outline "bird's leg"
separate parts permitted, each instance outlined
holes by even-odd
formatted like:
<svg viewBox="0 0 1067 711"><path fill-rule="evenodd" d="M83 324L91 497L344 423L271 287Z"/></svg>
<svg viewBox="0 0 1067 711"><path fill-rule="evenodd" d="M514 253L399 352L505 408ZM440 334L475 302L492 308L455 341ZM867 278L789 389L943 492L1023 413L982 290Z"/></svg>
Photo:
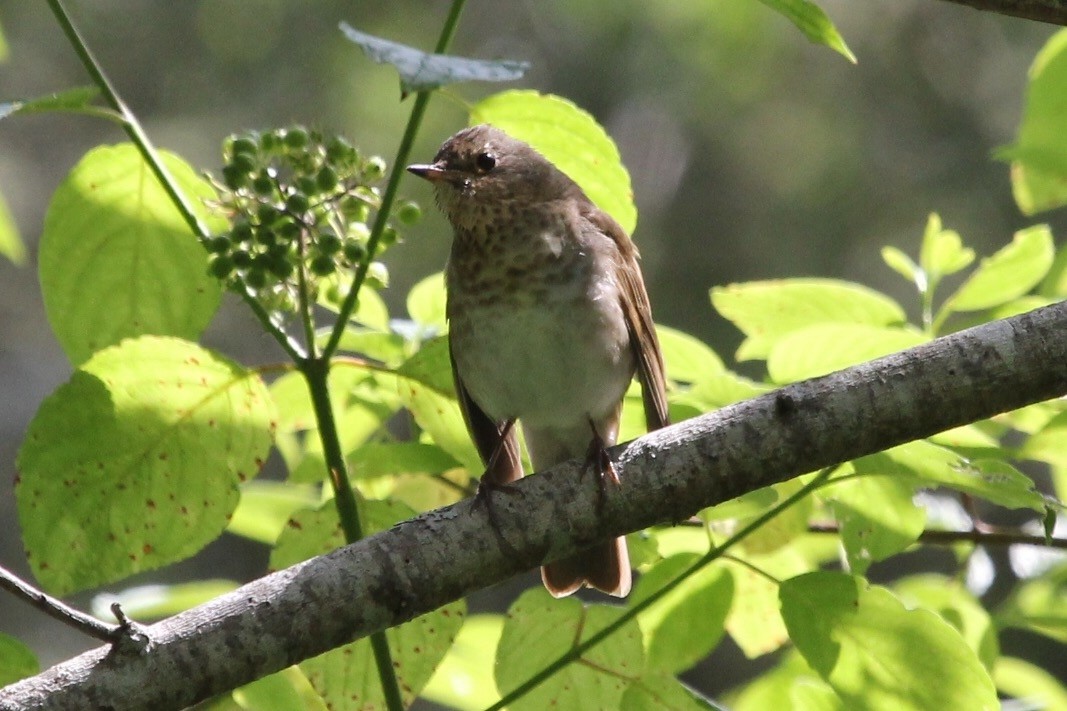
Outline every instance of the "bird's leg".
<svg viewBox="0 0 1067 711"><path fill-rule="evenodd" d="M619 485L621 480L605 446L605 442L592 419L589 417L589 424L593 435L587 456L587 466L592 468L597 477L599 495L598 500L598 512L602 509L605 500L606 488L606 483L609 479L614 485Z"/></svg>
<svg viewBox="0 0 1067 711"><path fill-rule="evenodd" d="M491 526L499 539L504 540L500 530L499 521L492 500L492 492L501 491L508 493L518 493L498 481L497 467L499 466L501 457L505 456L505 449L508 438L515 423L515 419L511 418L505 422L493 451L487 462L485 471L481 477L476 491L474 505L484 506Z"/></svg>

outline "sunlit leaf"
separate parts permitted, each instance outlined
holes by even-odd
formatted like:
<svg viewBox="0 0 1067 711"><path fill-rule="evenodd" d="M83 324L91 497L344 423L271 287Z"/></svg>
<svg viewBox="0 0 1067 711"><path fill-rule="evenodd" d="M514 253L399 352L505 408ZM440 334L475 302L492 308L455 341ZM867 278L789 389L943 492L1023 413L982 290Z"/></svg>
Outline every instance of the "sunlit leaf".
<svg viewBox="0 0 1067 711"><path fill-rule="evenodd" d="M239 587L239 583L231 580L217 579L208 579L170 585L148 585L129 588L115 594L110 593L98 595L93 598L92 605L93 614L99 618L113 620L111 605L118 602L123 612L131 618L143 622L165 618L207 602Z"/></svg>
<svg viewBox="0 0 1067 711"><path fill-rule="evenodd" d="M387 40L358 31L343 21L339 26L346 37L360 47L376 63L393 65L400 75L403 94L434 89L448 84L469 81L508 81L521 78L529 66L529 62L506 60L483 60L428 53L409 46Z"/></svg>
<svg viewBox="0 0 1067 711"><path fill-rule="evenodd" d="M777 340L790 332L813 325L827 323L862 324L873 326L886 326L905 323L905 312L896 302L883 294L854 283L825 279L793 279L752 282L714 287L711 291L711 299L716 310L741 330L747 338L736 353L739 360L766 358Z"/></svg>
<svg viewBox="0 0 1067 711"><path fill-rule="evenodd" d="M504 624L504 616L493 614L471 615L467 618L448 651L424 689L422 698L463 711L480 711L499 700L493 675L493 667L487 660L494 658Z"/></svg>
<svg viewBox="0 0 1067 711"><path fill-rule="evenodd" d="M783 616L791 638L810 665L832 686L848 708L893 711L941 709L973 709L977 711L1000 709L992 681L973 651L965 644L958 631L927 610L908 610L886 589L871 585L861 578L836 573L814 572L785 581L780 590Z"/></svg>
<svg viewBox="0 0 1067 711"><path fill-rule="evenodd" d="M256 374L194 344L172 338L144 337L99 351L40 405L19 452L16 494L25 547L35 575L47 588L60 594L109 582L189 557L221 533L237 503L239 483L256 475L268 455L274 424L274 408L264 384Z"/></svg>
<svg viewBox="0 0 1067 711"><path fill-rule="evenodd" d="M1001 692L1022 702L1022 708L1052 711L1067 711L1067 687L1049 672L1027 661L1013 657L1001 656L996 662L993 673L993 677L997 687Z"/></svg>
<svg viewBox="0 0 1067 711"><path fill-rule="evenodd" d="M600 605L585 606L575 598L555 600L539 587L525 592L510 607L496 656L495 676L500 693L506 694L578 643L616 620L622 609ZM613 634L610 643L596 645L584 654L581 661L567 666L509 706L512 711L541 710L551 708L570 709L580 711L618 707L629 678L637 676L643 668L641 633L635 621L631 621Z"/></svg>
<svg viewBox="0 0 1067 711"><path fill-rule="evenodd" d="M0 255L7 257L11 262L19 266L25 265L26 253L25 248L7 204L1 193L0 195Z"/></svg>
<svg viewBox="0 0 1067 711"><path fill-rule="evenodd" d="M1067 133L1067 30L1062 30L1051 37L1035 59L1030 71L1026 102L1018 135L1015 144L998 151L997 157L1012 161L1011 178L1015 199L1021 211L1027 215L1067 204L1067 143L1062 139Z"/></svg>
<svg viewBox="0 0 1067 711"><path fill-rule="evenodd" d="M214 316L220 302L221 286L207 275L205 251L133 144L97 147L86 154L55 191L47 212L40 243L39 272L47 317L71 363L80 364L95 351L127 338L146 334L175 336L195 340ZM209 219L202 201L214 198L214 189L177 156L163 152L163 161L203 219Z"/></svg>
<svg viewBox="0 0 1067 711"><path fill-rule="evenodd" d="M615 143L596 120L587 112L562 97L528 90L513 90L492 95L472 107L470 113L471 123L488 123L529 144L578 184L586 194L599 208L613 217L626 232L632 234L637 222L637 213L628 172L623 165Z"/></svg>
<svg viewBox="0 0 1067 711"><path fill-rule="evenodd" d="M841 538L851 572L864 574L871 563L885 559L904 550L915 542L923 530L926 520L925 512L913 502L914 487L901 479L888 476L866 476L838 483L825 492L831 498L833 511L841 526Z"/></svg>
<svg viewBox="0 0 1067 711"><path fill-rule="evenodd" d="M823 10L813 3L806 0L759 0L764 4L773 9L785 17L797 27L812 42L826 46L837 52L854 64L857 58L848 47L837 29Z"/></svg>
<svg viewBox="0 0 1067 711"><path fill-rule="evenodd" d="M634 680L624 694L619 706L619 711L716 711L722 708L701 697L685 685L676 677L668 673L658 672L646 673L638 679Z"/></svg>
<svg viewBox="0 0 1067 711"><path fill-rule="evenodd" d="M986 668L991 670L999 654L998 632L989 614L960 580L953 580L937 575L930 574L904 578L894 585L894 591L907 608L922 607L937 613L947 622L957 629Z"/></svg>
<svg viewBox="0 0 1067 711"><path fill-rule="evenodd" d="M921 333L911 328L886 327L861 324L823 323L792 331L776 341L767 358L768 374L774 383L787 383L822 375L922 344L929 339Z"/></svg>
<svg viewBox="0 0 1067 711"><path fill-rule="evenodd" d="M1037 225L1020 231L1015 234L1011 243L990 257L982 260L978 267L946 302L943 308L952 311L971 311L994 307L1026 294L1040 282L1052 265L1055 250L1051 232L1047 225Z"/></svg>
<svg viewBox="0 0 1067 711"><path fill-rule="evenodd" d="M409 291L406 304L408 313L414 321L423 326L428 327L437 334L442 333L447 329L445 309L445 288L443 274L439 272L430 275L417 282Z"/></svg>
<svg viewBox="0 0 1067 711"><path fill-rule="evenodd" d="M320 494L312 487L283 482L256 480L242 484L240 500L226 529L229 533L272 546L284 529L286 523L295 511L316 505L321 499Z"/></svg>

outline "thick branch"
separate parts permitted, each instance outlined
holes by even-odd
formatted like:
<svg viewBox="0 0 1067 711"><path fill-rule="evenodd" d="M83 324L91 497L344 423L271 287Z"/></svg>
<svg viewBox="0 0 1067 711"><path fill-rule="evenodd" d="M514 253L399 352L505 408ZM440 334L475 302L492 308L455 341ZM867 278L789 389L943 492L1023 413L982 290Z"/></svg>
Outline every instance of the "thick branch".
<svg viewBox="0 0 1067 711"><path fill-rule="evenodd" d="M1060 25L1067 25L1067 1L1063 0L946 0L954 3L968 6L978 10L988 11L1009 16Z"/></svg>
<svg viewBox="0 0 1067 711"><path fill-rule="evenodd" d="M609 489L603 507L598 507L598 487L577 462L564 464L495 495L494 512L501 535L493 534L484 508L467 501L428 513L378 535L255 581L228 595L145 629L151 644L141 653L94 650L0 691L0 709L177 709L415 616L597 540L663 522L682 521L703 508L800 474L1067 393L1067 304L1060 304L944 337L937 341L821 378L799 383L654 433L611 451L623 475L623 485Z"/></svg>

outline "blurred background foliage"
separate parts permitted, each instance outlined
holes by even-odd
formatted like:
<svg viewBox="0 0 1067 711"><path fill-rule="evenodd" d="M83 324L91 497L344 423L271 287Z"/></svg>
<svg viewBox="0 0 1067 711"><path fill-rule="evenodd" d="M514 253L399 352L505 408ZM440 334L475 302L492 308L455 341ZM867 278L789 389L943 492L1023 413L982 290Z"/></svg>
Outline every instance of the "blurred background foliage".
<svg viewBox="0 0 1067 711"><path fill-rule="evenodd" d="M696 334L729 359L741 336L709 307L708 290L713 285L775 277L824 276L860 281L901 299L915 321L919 307L913 290L883 265L878 249L890 244L914 255L929 212L934 211L983 256L1005 244L1015 230L1035 221L1021 216L1012 199L1007 165L992 160L993 149L1013 141L1023 105L1027 68L1054 28L974 11L937 0L901 0L885 3L826 0L821 3L858 57L858 65L807 41L795 28L755 0L618 0L498 0L468 3L452 52L471 57L527 59L533 66L520 85L565 96L595 115L614 137L632 177L640 217L635 232L657 321ZM345 134L363 150L390 156L407 116L392 69L370 63L336 28L341 19L368 33L427 48L432 46L448 5L427 0L385 2L201 0L167 4L103 0L71 3L74 20L157 145L175 151L195 166L219 172L221 139L232 132L298 122ZM46 326L33 261L49 197L66 172L93 146L125 139L114 125L80 116L14 117L0 124L0 188L28 247L31 267L0 261L0 483L0 563L26 574L11 492L15 451L40 401L69 375L70 367ZM0 20L9 53L0 68L0 99L31 97L89 83L44 3L0 0ZM449 246L448 228L433 209L386 257L393 283L383 295L398 314L409 286L442 266ZM31 643L48 665L92 644L7 597L0 597L0 629ZM192 560L130 583L211 576L220 566L239 580L260 574L267 554L250 544L226 536ZM278 361L276 349L237 301L229 297L204 341L248 365ZM433 98L414 157L423 161L466 120L465 106L502 87L470 84L453 87ZM722 664L704 689L713 692L737 683ZM401 192L429 205L429 189L411 179ZM1064 234L1067 219L1052 213L1053 234Z"/></svg>

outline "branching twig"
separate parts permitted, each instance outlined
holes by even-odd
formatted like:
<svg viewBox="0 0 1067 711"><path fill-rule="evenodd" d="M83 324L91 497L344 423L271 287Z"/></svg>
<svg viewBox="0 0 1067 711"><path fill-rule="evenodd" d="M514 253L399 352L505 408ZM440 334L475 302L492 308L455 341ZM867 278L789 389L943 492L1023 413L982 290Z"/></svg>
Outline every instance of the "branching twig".
<svg viewBox="0 0 1067 711"><path fill-rule="evenodd" d="M951 545L963 542L986 546L1028 545L1067 550L1067 539L1053 537L1047 539L1041 535L1034 535L1021 532L995 531L995 532L975 530L957 531L927 529L918 536L918 542L934 545ZM840 533L840 525L833 523L817 523L809 525L808 530L813 533L836 534Z"/></svg>
<svg viewBox="0 0 1067 711"><path fill-rule="evenodd" d="M39 590L0 566L0 588L8 591L51 617L68 625L91 637L106 642L114 642L121 627L107 624L87 614L75 609Z"/></svg>

